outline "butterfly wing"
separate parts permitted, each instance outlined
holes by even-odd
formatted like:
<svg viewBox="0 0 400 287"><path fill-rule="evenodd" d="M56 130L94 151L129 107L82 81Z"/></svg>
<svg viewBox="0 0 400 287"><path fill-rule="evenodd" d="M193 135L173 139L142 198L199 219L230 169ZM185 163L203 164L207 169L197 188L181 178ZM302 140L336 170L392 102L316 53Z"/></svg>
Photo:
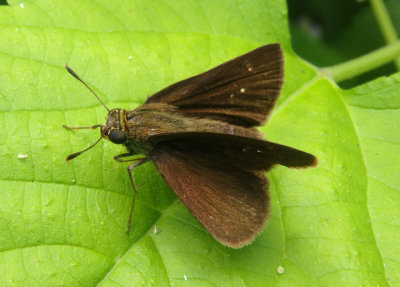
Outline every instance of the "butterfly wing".
<svg viewBox="0 0 400 287"><path fill-rule="evenodd" d="M191 153L196 152L210 159L210 161L217 161L230 166L236 166L243 169L265 171L269 170L273 165L278 164L293 168L300 168L317 165L317 160L313 155L294 148L260 139L241 136L230 134L226 134L207 132L179 132L175 133L170 133L154 135L148 139L155 149L159 149L167 147L187 153Z"/></svg>
<svg viewBox="0 0 400 287"><path fill-rule="evenodd" d="M231 166L227 167L203 157L203 155L195 152L191 153L181 152L172 148L165 147L151 153L150 157L160 173L181 201L217 241L232 248L238 248L252 241L262 228L268 216L267 180L263 174L252 171L247 171Z"/></svg>
<svg viewBox="0 0 400 287"><path fill-rule="evenodd" d="M178 197L214 238L223 244L234 248L238 248L251 242L256 235L260 232L268 216L268 183L263 171L270 169L273 165L278 163L291 167L304 167L316 164L316 158L310 154L285 146L254 138L241 137L236 135L199 132L188 132L186 133L171 133L164 135L153 136L150 140L155 149L148 155L158 170Z"/></svg>
<svg viewBox="0 0 400 287"><path fill-rule="evenodd" d="M283 81L283 75L284 71L282 50L280 44L270 44L259 48L222 64L206 72L176 83L160 91L148 99L144 104L155 103L163 103L175 106L180 113L189 116L203 117L220 120L229 123L247 127L260 125L271 111L280 92Z"/></svg>

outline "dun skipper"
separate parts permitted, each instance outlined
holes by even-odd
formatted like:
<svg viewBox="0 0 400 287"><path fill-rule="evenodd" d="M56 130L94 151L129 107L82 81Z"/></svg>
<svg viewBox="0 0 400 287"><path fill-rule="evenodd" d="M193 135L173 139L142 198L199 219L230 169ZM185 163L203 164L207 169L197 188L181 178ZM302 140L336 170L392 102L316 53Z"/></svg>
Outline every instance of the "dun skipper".
<svg viewBox="0 0 400 287"><path fill-rule="evenodd" d="M144 155L137 159L127 168L134 192L132 205L127 228L128 233L137 189L131 172L134 168L148 161L152 161L157 169L181 201L217 241L232 248L238 248L250 243L262 228L269 214L268 182L264 174L275 164L296 168L315 166L318 160L311 154L286 146L263 140L262 134L254 128L263 123L272 109L280 93L284 75L283 56L280 44L270 44L259 48L222 64L210 70L167 87L147 99L145 103L134 110L116 109L109 110L97 95L66 65L68 72L85 85L98 99L108 112L106 124L87 127L64 127L68 129L100 128L101 137L96 143L84 150L67 156L67 162L94 146L104 137L116 144L122 144L127 148L127 152L113 157L118 162L133 161L126 158L138 154Z"/></svg>

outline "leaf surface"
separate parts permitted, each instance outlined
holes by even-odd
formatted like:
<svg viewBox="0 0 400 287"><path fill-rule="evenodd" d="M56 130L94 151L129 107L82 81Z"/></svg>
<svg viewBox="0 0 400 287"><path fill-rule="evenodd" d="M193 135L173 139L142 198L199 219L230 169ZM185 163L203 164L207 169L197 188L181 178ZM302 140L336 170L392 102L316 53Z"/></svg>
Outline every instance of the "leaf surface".
<svg viewBox="0 0 400 287"><path fill-rule="evenodd" d="M0 286L340 286L395 286L400 284L400 212L398 208L400 204L400 134L397 129L400 118L400 74L395 74L349 90L342 90L312 66L302 60L291 50L285 1L251 1L43 1L9 2L10 6L0 6L0 125L2 132L0 139ZM124 230L130 207L132 192L125 166L114 161L112 156L124 151L106 140L68 165L63 161L67 155L87 147L98 138L98 131L85 130L67 131L61 125L81 126L104 123L106 111L86 89L65 71L64 64L68 63L99 95L110 108L122 107L130 110L144 102L147 97L170 84L203 71L262 45L279 41L285 51L285 82L282 94L267 126L261 129L267 139L312 153L320 160L317 168L298 171L278 166L269 174L272 209L270 221L254 243L239 250L230 249L217 243L181 204L150 163L135 169L135 179L139 189L133 217L134 224L128 236Z"/></svg>

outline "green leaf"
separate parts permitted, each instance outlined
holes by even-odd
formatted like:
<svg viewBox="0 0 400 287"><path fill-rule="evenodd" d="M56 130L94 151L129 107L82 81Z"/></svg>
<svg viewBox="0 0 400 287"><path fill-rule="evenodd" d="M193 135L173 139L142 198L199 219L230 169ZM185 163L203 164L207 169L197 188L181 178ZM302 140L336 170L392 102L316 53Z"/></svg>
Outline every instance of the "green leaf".
<svg viewBox="0 0 400 287"><path fill-rule="evenodd" d="M400 134L397 127L400 120L400 74L382 78L350 90L343 90L313 67L296 56L291 49L285 4L283 0L255 1L99 1L10 1L10 6L0 6L0 125L2 132L0 139L0 286L306 286L395 286L400 284L399 210L400 200ZM110 108L120 107L132 109L141 104L148 96L169 84L198 73L259 46L280 41L285 51L285 85L277 106L263 131L268 139L313 153L319 158L318 168L299 170L276 167L269 174L272 212L269 222L253 244L237 250L222 246L213 239L176 198L150 162L134 170L138 190L133 218L134 223L128 236L124 231L130 207L132 191L124 164L117 163L111 158L124 150L106 140L67 165L64 160L66 155L86 148L98 138L98 131L86 130L66 131L61 125L81 126L104 123L106 111L88 91L65 71L64 64L68 63L99 95Z"/></svg>

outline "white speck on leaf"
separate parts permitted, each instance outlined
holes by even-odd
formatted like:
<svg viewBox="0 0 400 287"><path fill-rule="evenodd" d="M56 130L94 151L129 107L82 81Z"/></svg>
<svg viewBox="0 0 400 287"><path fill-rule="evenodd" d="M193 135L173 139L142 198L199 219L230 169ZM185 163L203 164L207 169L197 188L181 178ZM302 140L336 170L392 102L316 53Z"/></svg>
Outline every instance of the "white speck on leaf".
<svg viewBox="0 0 400 287"><path fill-rule="evenodd" d="M285 270L283 266L278 266L277 268L277 272L278 274L282 274L286 271Z"/></svg>

